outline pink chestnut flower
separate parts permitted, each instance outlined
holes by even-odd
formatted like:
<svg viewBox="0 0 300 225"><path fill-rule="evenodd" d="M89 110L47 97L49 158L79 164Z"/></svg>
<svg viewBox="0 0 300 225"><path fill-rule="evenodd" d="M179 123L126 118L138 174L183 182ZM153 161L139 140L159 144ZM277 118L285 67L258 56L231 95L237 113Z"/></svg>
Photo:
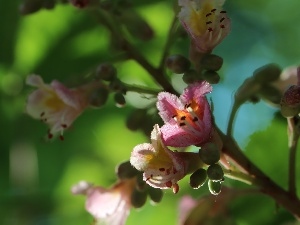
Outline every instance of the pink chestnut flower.
<svg viewBox="0 0 300 225"><path fill-rule="evenodd" d="M179 190L179 185L176 183L180 180L186 175L187 171L187 161L182 157L180 152L174 152L168 149L164 144L161 138L161 133L158 125L156 124L151 134L151 143L146 143L135 146L131 154L130 162L137 170L144 171L143 178L146 183L155 188L165 189L172 188L174 193L177 193Z"/></svg>
<svg viewBox="0 0 300 225"><path fill-rule="evenodd" d="M130 212L131 204L131 195L135 187L136 183L136 177L131 179L126 179L122 180L117 183L112 187L108 189L99 186L95 186L85 181L81 181L77 184L72 187L71 192L76 195L82 194L87 196L85 207L88 212L93 216L95 220L94 224L113 225L124 225Z"/></svg>
<svg viewBox="0 0 300 225"><path fill-rule="evenodd" d="M88 105L88 101L87 94L86 90L77 88L69 89L59 82L55 80L50 83L52 84L45 84L43 80L40 76L36 75L31 75L27 77L26 83L38 89L34 91L28 96L26 108L27 113L34 118L42 121L49 125L50 128L48 134L48 138L50 139L56 134L60 134L60 138L63 139L63 131L70 126L73 122L83 111Z"/></svg>
<svg viewBox="0 0 300 225"><path fill-rule="evenodd" d="M192 40L192 45L196 46L196 50L202 53L209 53L229 34L230 30L230 21L227 16L225 11L222 8L223 3L224 5L225 0L179 0L178 2L181 7L181 11L179 12L178 17L181 23L184 28L189 34Z"/></svg>
<svg viewBox="0 0 300 225"><path fill-rule="evenodd" d="M212 91L212 87L205 81L192 84L187 87L179 98L176 96L167 92L162 92L158 94L157 107L159 111L159 114L165 123L161 128L162 138L166 146L181 147L187 147L191 145L201 146L203 144L209 141L213 133L212 124L212 119L210 107L205 95L206 94Z"/></svg>

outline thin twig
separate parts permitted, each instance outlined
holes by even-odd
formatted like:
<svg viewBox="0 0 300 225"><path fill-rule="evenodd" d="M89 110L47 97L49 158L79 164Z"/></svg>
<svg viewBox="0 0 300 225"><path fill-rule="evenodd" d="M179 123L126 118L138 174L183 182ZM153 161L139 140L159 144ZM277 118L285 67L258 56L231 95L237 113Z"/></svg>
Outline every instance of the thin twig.
<svg viewBox="0 0 300 225"><path fill-rule="evenodd" d="M234 120L236 116L236 114L240 106L240 104L239 104L235 101L231 109L230 115L227 127L227 134L228 136L232 136L234 121Z"/></svg>
<svg viewBox="0 0 300 225"><path fill-rule="evenodd" d="M288 189L291 195L296 196L296 179L295 181L296 175L296 153L299 136L299 134L295 125L295 123L294 118L287 118L288 126L288 137L289 157L289 168L288 185Z"/></svg>
<svg viewBox="0 0 300 225"><path fill-rule="evenodd" d="M127 91L131 92L135 92L145 94L149 94L154 95L156 96L161 90L154 89L143 86L138 85L134 85L123 83L122 83L125 87Z"/></svg>

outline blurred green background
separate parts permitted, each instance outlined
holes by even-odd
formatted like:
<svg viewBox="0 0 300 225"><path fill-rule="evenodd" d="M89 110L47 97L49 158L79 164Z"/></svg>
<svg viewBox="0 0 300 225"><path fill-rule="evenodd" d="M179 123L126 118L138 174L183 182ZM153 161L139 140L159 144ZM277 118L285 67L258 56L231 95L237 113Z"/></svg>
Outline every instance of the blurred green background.
<svg viewBox="0 0 300 225"><path fill-rule="evenodd" d="M117 108L111 98L105 107L97 110L88 110L75 121L72 128L65 133L65 141L55 140L46 143L43 138L48 129L43 124L28 117L24 112L26 97L32 90L23 84L27 75L33 73L40 74L47 83L56 78L68 85L84 79L100 62L115 61L119 76L124 82L145 84L151 87L157 87L155 83L139 65L132 61L121 62L111 49L109 32L99 24L93 15L87 11L78 9L68 4L57 4L53 10L42 9L33 14L25 16L20 15L19 8L22 1L10 1L0 0L0 122L1 126L0 145L0 225L18 225L89 224L93 219L84 209L84 197L70 195L70 187L82 179L107 187L115 182L114 168L120 162L129 159L132 148L139 143L148 142L148 138L141 133L127 130L124 121L133 108L129 95L127 107L121 109ZM222 78L221 83L214 86L214 91L211 95L217 124L224 130L226 125L233 92L257 67L273 62L278 63L282 68L300 63L300 51L299 0L280 1L276 0L252 0L244 1L230 0L225 3L225 8L232 21L232 32L214 52L223 57L225 62L220 74ZM249 104L242 107L238 115L234 133L240 145L246 149L248 156L277 182L286 187L287 179L287 152L286 121L277 115L277 110L261 102L255 105ZM153 27L155 34L152 40L146 42L133 39L134 43L151 63L158 64L168 29L174 15L174 1L146 1L133 1L134 9ZM293 217L282 209L277 209L275 203L267 197L252 196L234 200L230 206L230 214L238 224L286 224L293 221ZM196 197L208 192L206 186L196 191L190 188L186 179L180 182L181 188L179 195L173 195L170 190L165 191L165 196L162 203L153 206L148 202L141 210L132 210L127 224L158 224L177 224L178 212L176 207L182 195L191 194ZM188 38L180 38L175 43L170 53L188 54ZM169 75L173 83L179 91L184 87L180 77ZM248 187L240 183L225 181L228 186Z"/></svg>

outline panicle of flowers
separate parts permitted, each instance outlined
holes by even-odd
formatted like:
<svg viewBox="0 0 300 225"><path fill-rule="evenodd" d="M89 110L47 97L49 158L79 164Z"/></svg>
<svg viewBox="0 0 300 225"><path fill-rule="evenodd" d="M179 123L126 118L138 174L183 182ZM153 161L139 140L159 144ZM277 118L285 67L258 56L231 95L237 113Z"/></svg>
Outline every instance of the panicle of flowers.
<svg viewBox="0 0 300 225"><path fill-rule="evenodd" d="M225 0L178 0L179 4L182 8L178 15L179 19L181 23L192 39L192 43L196 48L199 52L206 53L210 52L227 36L230 31L230 21L222 7Z"/></svg>
<svg viewBox="0 0 300 225"><path fill-rule="evenodd" d="M167 148L164 144L161 138L161 134L159 126L155 125L153 130L151 134L151 143L146 143L135 146L131 154L130 162L137 170L144 171L143 176L144 181L151 186L155 188L165 189L172 188L174 193L177 193L179 190L179 185L176 183L180 180L186 175L187 170L187 166L185 160L181 157L179 152L174 152Z"/></svg>
<svg viewBox="0 0 300 225"><path fill-rule="evenodd" d="M136 183L136 178L132 178L130 179L124 179L118 182L112 187L108 189L98 186L94 186L86 181L82 181L77 184L73 186L71 190L73 194L82 194L87 196L85 207L88 212L93 216L95 220L95 224L116 225L124 225L128 216L130 212L131 204L131 195L135 187Z"/></svg>
<svg viewBox="0 0 300 225"><path fill-rule="evenodd" d="M36 75L31 75L27 77L26 83L38 89L34 91L28 96L26 107L26 110L29 115L36 119L40 120L49 125L48 138L51 139L54 135L59 134L61 139L63 139L63 134L64 130L70 127L73 122L84 110L89 104L88 99L88 95L90 91L88 86L69 89L57 80L53 80L50 84L45 84L43 80L40 76Z"/></svg>
<svg viewBox="0 0 300 225"><path fill-rule="evenodd" d="M179 98L176 96L167 92L161 92L158 96L157 107L159 111L159 114L165 123L161 128L162 138L167 146L180 147L187 147L191 145L195 145L200 146L208 141L212 134L212 120L210 106L205 96L208 93L212 91L212 87L205 81L197 82L188 86Z"/></svg>

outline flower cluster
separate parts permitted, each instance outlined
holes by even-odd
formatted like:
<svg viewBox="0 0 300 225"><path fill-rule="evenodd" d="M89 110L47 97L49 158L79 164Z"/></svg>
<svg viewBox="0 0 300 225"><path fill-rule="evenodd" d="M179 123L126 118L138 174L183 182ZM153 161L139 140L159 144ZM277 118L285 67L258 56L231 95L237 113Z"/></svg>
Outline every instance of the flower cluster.
<svg viewBox="0 0 300 225"><path fill-rule="evenodd" d="M151 135L151 143L146 143L138 145L133 149L130 160L131 164L137 169L144 172L144 180L152 187L163 189L172 188L175 194L179 191L178 181L182 179L189 171L189 167L190 159L179 152L172 151L165 146L180 147L187 147L191 145L195 145L200 146L206 143L210 140L212 132L212 121L210 107L206 98L205 94L209 93L212 89L208 82L203 81L191 85L187 87L179 98L172 94L165 92L159 93L158 98L157 107L161 116L165 123L160 129L158 125L155 125Z"/></svg>

